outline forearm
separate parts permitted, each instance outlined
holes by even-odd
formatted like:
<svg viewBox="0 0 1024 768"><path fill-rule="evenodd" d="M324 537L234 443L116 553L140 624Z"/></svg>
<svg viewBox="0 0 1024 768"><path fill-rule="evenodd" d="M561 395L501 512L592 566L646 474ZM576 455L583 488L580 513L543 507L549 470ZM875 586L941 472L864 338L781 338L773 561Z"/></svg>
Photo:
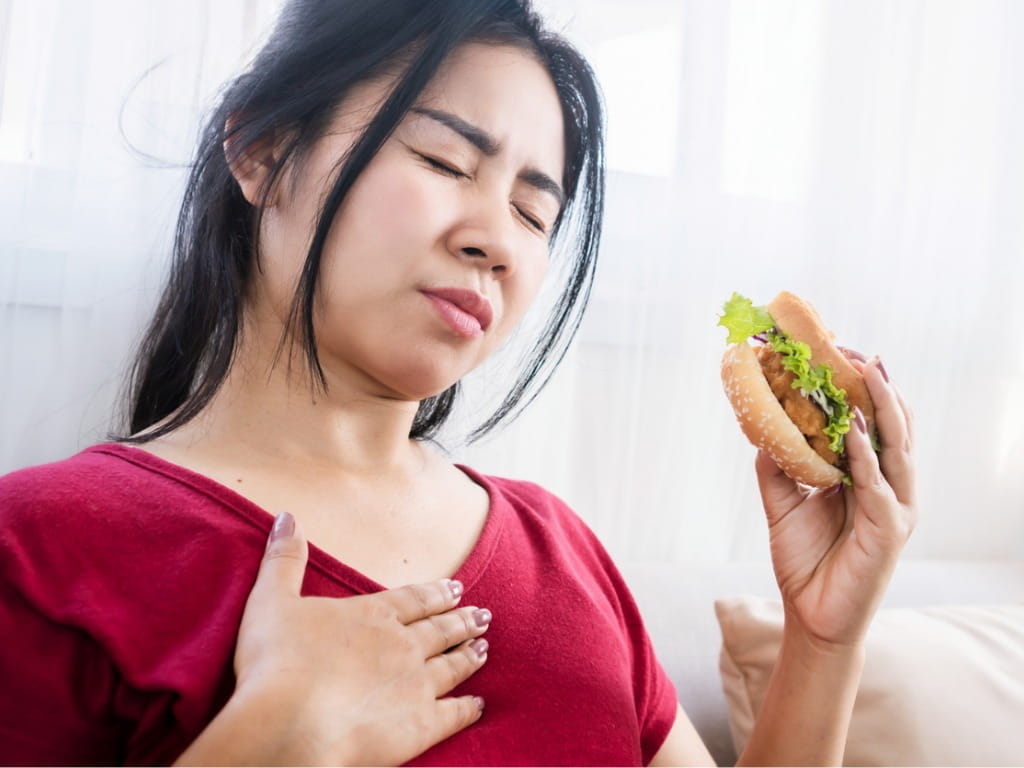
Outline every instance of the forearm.
<svg viewBox="0 0 1024 768"><path fill-rule="evenodd" d="M289 765L346 764L336 756L331 757L322 751L325 745L317 743L295 718L296 710L272 691L251 689L247 692L236 692L224 707L174 764L178 766L197 765Z"/></svg>
<svg viewBox="0 0 1024 768"><path fill-rule="evenodd" d="M814 642L795 627L795 622L787 621L779 657L774 668L767 692L750 738L738 761L737 765L841 765L850 720L864 662L863 645L837 647Z"/></svg>

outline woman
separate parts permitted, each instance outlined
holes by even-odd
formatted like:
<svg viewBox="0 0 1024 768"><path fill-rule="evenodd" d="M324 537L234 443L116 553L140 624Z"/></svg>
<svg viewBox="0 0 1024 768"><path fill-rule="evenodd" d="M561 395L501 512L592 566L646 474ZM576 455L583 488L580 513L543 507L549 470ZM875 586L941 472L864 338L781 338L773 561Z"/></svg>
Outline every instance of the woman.
<svg viewBox="0 0 1024 768"><path fill-rule="evenodd" d="M531 360L484 431L516 409L572 337L590 282L599 235L603 181L599 99L589 68L569 45L545 33L524 3L511 0L378 1L373 3L292 2L254 65L228 89L206 128L180 218L172 275L135 367L130 437L58 463L11 474L0 486L3 593L0 629L11 641L0 656L5 761L65 763L600 764L708 764L709 757L656 659L628 590L593 534L560 501L534 485L484 476L448 462L428 444L451 410L460 378L487 359L524 315L565 237L577 240L569 277ZM849 437L853 488L806 494L760 455L756 467L770 528L773 558L787 612L785 639L770 692L741 762L838 763L862 660L864 633L915 519L909 414L879 363L860 364L876 405L883 450L877 459L862 431Z"/></svg>

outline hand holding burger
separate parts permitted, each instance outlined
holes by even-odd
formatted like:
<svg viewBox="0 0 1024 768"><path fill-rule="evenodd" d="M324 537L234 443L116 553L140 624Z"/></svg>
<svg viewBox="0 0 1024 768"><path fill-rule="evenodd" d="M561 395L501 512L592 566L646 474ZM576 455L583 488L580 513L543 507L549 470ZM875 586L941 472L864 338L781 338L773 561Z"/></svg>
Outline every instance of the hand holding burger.
<svg viewBox="0 0 1024 768"><path fill-rule="evenodd" d="M858 648L889 580L899 555L917 520L913 452L913 421L909 408L877 358L867 362L858 355L844 353L811 306L791 293L783 293L764 308L736 294L726 303L720 324L729 329L729 347L722 361L723 385L745 434L760 449L754 466L767 519L773 565L786 611L787 632L807 638L817 648ZM832 486L838 492L822 492Z"/></svg>

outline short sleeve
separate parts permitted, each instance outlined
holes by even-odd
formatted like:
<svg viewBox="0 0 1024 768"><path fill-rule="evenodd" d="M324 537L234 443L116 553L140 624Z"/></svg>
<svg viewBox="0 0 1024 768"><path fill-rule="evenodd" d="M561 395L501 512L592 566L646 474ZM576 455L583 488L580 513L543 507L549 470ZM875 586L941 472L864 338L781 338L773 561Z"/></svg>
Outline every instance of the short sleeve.
<svg viewBox="0 0 1024 768"><path fill-rule="evenodd" d="M42 492L33 472L25 470L0 478L0 639L0 686L0 763L29 765L50 764L111 764L124 761L119 752L121 722L109 713L119 677L109 656L91 634L73 622L76 607L93 596L87 590L71 591L63 573L71 569L65 547L88 547L88 542L64 535L70 530L64 509L52 499L56 492Z"/></svg>
<svg viewBox="0 0 1024 768"><path fill-rule="evenodd" d="M0 583L0 637L4 638L0 653L0 678L3 682L3 694L0 698L0 762L7 764L36 765L101 765L122 762L114 746L119 743L117 722L106 713L115 683L114 671L99 647L81 630L58 624L36 612L5 578Z"/></svg>

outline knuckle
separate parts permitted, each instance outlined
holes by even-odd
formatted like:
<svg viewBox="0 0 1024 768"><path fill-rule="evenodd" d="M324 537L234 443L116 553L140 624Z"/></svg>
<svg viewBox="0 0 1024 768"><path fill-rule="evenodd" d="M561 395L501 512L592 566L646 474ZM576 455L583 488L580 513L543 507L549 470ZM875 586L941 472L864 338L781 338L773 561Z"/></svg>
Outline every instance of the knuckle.
<svg viewBox="0 0 1024 768"><path fill-rule="evenodd" d="M396 615L396 610L388 601L382 600L371 600L366 602L364 608L367 612L368 618L374 621L383 622L393 619Z"/></svg>
<svg viewBox="0 0 1024 768"><path fill-rule="evenodd" d="M475 719L471 710L476 708L472 705L468 697L458 697L460 698L450 700L451 705L448 711L449 715L447 726L450 733L454 733L463 729L472 723Z"/></svg>
<svg viewBox="0 0 1024 768"><path fill-rule="evenodd" d="M274 543L267 551L265 555L265 561L282 560L294 560L301 561L304 557L303 548L301 542L291 539Z"/></svg>
<svg viewBox="0 0 1024 768"><path fill-rule="evenodd" d="M392 637L391 642L392 646L395 651L403 656L412 656L416 654L418 650L418 645L413 637L408 632L398 631Z"/></svg>
<svg viewBox="0 0 1024 768"><path fill-rule="evenodd" d="M463 728L473 723L480 717L481 711L472 698L468 697L463 697L459 699L459 704L457 712L457 724L459 728Z"/></svg>
<svg viewBox="0 0 1024 768"><path fill-rule="evenodd" d="M432 626L436 632L440 639L442 649L447 649L454 645L444 621L433 616L430 621Z"/></svg>
<svg viewBox="0 0 1024 768"><path fill-rule="evenodd" d="M467 660L463 654L449 653L444 656L447 662L447 669L449 677L450 690L459 684L467 675L466 662Z"/></svg>
<svg viewBox="0 0 1024 768"><path fill-rule="evenodd" d="M430 600L427 592L427 588L421 585L412 585L407 588L417 604L424 614L432 613Z"/></svg>

